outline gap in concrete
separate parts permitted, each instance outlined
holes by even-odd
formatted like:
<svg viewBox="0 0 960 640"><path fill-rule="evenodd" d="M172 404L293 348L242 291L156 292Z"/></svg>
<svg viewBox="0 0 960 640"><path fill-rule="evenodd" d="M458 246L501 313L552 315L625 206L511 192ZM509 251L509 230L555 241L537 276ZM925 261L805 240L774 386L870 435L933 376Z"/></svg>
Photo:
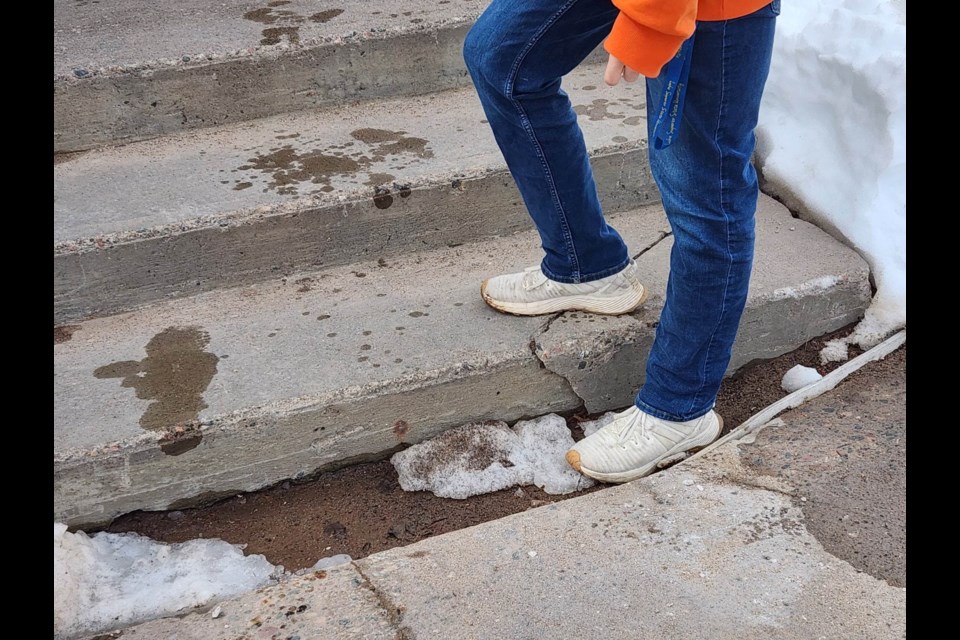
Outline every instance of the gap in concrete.
<svg viewBox="0 0 960 640"><path fill-rule="evenodd" d="M320 558L345 553L356 559L421 540L609 487L604 485L576 493L552 496L535 487L514 488L461 500L442 499L425 492L406 493L400 489L394 469L387 459L353 464L331 472L325 472L308 481L283 482L263 490L227 497L207 506L173 511L136 512L119 517L105 529L112 532L136 532L164 542L181 542L196 538L221 538L235 544L246 544L247 554L263 553L270 561L292 571L311 566ZM813 340L795 350L773 359L753 362L723 382L716 409L724 416L728 431L758 411L785 395L779 385L784 373L796 364L815 367L825 374L839 365L820 366L817 354L826 341L848 333L853 325ZM565 414L575 439L583 438L578 424L591 418L583 408Z"/></svg>

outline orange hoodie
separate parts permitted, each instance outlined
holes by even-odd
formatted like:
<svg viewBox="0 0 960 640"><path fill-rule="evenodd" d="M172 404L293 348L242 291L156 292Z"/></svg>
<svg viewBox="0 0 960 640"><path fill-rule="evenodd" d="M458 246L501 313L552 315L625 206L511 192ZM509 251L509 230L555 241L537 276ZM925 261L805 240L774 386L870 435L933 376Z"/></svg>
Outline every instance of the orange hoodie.
<svg viewBox="0 0 960 640"><path fill-rule="evenodd" d="M716 21L737 18L751 13L769 4L772 0L611 0L621 11L605 43L605 49L629 67L647 77L656 77L665 63L675 55L683 42L694 32L696 21Z"/></svg>

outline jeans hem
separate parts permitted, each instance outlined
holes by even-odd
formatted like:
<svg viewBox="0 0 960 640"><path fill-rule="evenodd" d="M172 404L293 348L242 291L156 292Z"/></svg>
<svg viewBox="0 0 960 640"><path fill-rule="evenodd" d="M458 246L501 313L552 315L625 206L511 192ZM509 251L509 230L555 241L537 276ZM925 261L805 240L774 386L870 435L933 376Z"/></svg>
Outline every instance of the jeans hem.
<svg viewBox="0 0 960 640"><path fill-rule="evenodd" d="M642 411L655 417L664 420L675 422L684 422L696 419L705 415L711 411L715 405L714 402L702 410L691 412L682 416L662 411L653 407L640 399L639 396L635 399L635 406Z"/></svg>
<svg viewBox="0 0 960 640"><path fill-rule="evenodd" d="M540 268L544 275L551 280L567 284L580 284L587 283L617 274L625 269L630 263L632 259L628 256L623 262L616 266L597 272L590 274L575 276L562 276L552 272L546 265L542 260Z"/></svg>

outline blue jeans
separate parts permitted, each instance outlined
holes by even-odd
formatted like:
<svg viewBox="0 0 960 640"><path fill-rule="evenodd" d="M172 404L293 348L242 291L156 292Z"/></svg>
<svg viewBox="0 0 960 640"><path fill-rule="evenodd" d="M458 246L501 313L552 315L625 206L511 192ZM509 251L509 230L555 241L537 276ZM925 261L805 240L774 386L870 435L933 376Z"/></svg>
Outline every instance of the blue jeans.
<svg viewBox="0 0 960 640"><path fill-rule="evenodd" d="M666 298L647 365L646 380L636 399L637 406L652 415L674 421L691 420L710 411L729 361L746 298L752 264L758 183L751 159L760 100L769 68L779 0L750 15L728 21L698 22L680 130L671 145L659 151L650 146L650 163L674 236ZM463 54L494 135L542 240L545 256L540 266L547 277L565 283L589 282L618 272L628 264L630 255L622 239L603 217L583 137L567 94L560 87L560 80L597 47L608 34L619 10L608 0L494 0L467 36ZM647 79L647 104L655 104L664 93L662 79Z"/></svg>

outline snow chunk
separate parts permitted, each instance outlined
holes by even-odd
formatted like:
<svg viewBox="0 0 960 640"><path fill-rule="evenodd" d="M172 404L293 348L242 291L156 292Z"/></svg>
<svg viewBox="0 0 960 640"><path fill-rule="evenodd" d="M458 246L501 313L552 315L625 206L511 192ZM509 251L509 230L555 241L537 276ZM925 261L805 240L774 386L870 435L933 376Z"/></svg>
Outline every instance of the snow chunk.
<svg viewBox="0 0 960 640"><path fill-rule="evenodd" d="M54 635L59 640L106 631L210 604L264 586L275 576L276 568L261 555L244 556L239 546L219 540L194 540L177 544L164 544L136 534L116 534L103 532L88 536L84 532L68 533L66 524L54 523Z"/></svg>
<svg viewBox="0 0 960 640"><path fill-rule="evenodd" d="M583 430L585 437L589 437L604 427L610 424L618 414L614 412L607 412L597 419L589 422L584 422L580 425Z"/></svg>
<svg viewBox="0 0 960 640"><path fill-rule="evenodd" d="M906 324L906 119L905 0L811 0L801 3L785 3L777 24L772 65L764 95L757 135L757 156L764 181L763 189L857 250L867 260L878 290L864 317L851 336L831 345L822 355L823 362L846 359L847 343L869 349Z"/></svg>
<svg viewBox="0 0 960 640"><path fill-rule="evenodd" d="M467 424L444 432L431 440L413 446L394 455L390 460L398 473L400 485L406 491L427 490L440 497L461 499L514 486L535 484L550 494L563 494L593 486L593 481L575 472L565 460L565 454L574 442L564 419L553 413L533 420L519 422L512 428L500 421Z"/></svg>
<svg viewBox="0 0 960 640"><path fill-rule="evenodd" d="M798 364L789 370L782 379L781 386L787 393L791 393L815 383L822 379L822 375L815 369Z"/></svg>

